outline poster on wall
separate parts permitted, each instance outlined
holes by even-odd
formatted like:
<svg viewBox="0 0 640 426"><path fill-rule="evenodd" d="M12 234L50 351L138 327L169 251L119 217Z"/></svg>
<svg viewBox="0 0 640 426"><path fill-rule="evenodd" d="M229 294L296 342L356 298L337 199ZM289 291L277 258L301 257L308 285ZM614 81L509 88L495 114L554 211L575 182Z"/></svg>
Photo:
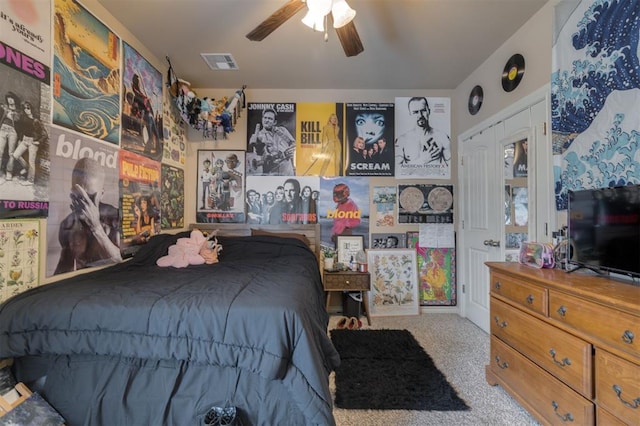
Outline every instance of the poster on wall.
<svg viewBox="0 0 640 426"><path fill-rule="evenodd" d="M248 176L246 180L246 222L252 224L317 224L318 218L319 178L311 176L293 176L285 177L267 176L263 177L253 176Z"/></svg>
<svg viewBox="0 0 640 426"><path fill-rule="evenodd" d="M398 223L453 223L453 185L447 185L414 184L416 185L398 185Z"/></svg>
<svg viewBox="0 0 640 426"><path fill-rule="evenodd" d="M53 100L53 123L68 129L117 145L119 141L120 131L120 68L121 50L119 37L75 0L54 0L53 78L52 82Z"/></svg>
<svg viewBox="0 0 640 426"><path fill-rule="evenodd" d="M119 150L114 146L56 126L51 126L50 208L47 223L47 239L46 276L74 271L121 261L120 246L120 234L118 156Z"/></svg>
<svg viewBox="0 0 640 426"><path fill-rule="evenodd" d="M245 151L198 150L197 157L197 173L198 179L196 193L196 222L201 223L245 223L245 217L244 178L245 174Z"/></svg>
<svg viewBox="0 0 640 426"><path fill-rule="evenodd" d="M184 170L170 165L161 164L161 182L160 207L161 229L179 229L184 228Z"/></svg>
<svg viewBox="0 0 640 426"><path fill-rule="evenodd" d="M50 100L51 93L49 84L50 72L49 67L19 50L0 41L0 66L0 92L2 96L0 103L0 194L0 218L48 217L49 184ZM25 62L32 65L24 67Z"/></svg>
<svg viewBox="0 0 640 426"><path fill-rule="evenodd" d="M346 144L345 175L350 176L394 176L393 148L394 120L394 103L347 103L345 113Z"/></svg>
<svg viewBox="0 0 640 426"><path fill-rule="evenodd" d="M163 153L162 121L163 93L163 75L133 48L125 42L123 46L123 65L121 132L121 148L140 154L157 161L161 160Z"/></svg>
<svg viewBox="0 0 640 426"><path fill-rule="evenodd" d="M162 163L169 164L183 168L186 163L186 150L187 140L186 136L187 130L186 125L180 116L178 109L173 101L169 90L163 90L163 106L162 111L163 117L162 122L163 150Z"/></svg>
<svg viewBox="0 0 640 426"><path fill-rule="evenodd" d="M365 177L320 177L319 216L321 243L323 247L336 248L337 235L362 235L367 247L369 240L369 218L370 214L369 179Z"/></svg>
<svg viewBox="0 0 640 426"><path fill-rule="evenodd" d="M0 41L14 47L36 61L49 66L51 61L50 53L51 49L51 25L50 0L0 0L0 17L3 21L2 26L2 37Z"/></svg>
<svg viewBox="0 0 640 426"><path fill-rule="evenodd" d="M637 133L640 128L640 98L638 20L638 1L584 1L560 2L554 9L554 28L552 54L551 95L551 114L556 206L557 210L567 210L569 191L640 183L640 172L637 166L640 162L640 149Z"/></svg>
<svg viewBox="0 0 640 426"><path fill-rule="evenodd" d="M119 157L119 172L120 206L122 220L121 227L121 251L124 257L128 257L134 253L154 235L158 234L161 228L160 205L160 186L161 170L160 163L143 156L121 149Z"/></svg>
<svg viewBox="0 0 640 426"><path fill-rule="evenodd" d="M40 232L38 220L0 220L0 303L12 296L39 285L40 257Z"/></svg>
<svg viewBox="0 0 640 426"><path fill-rule="evenodd" d="M396 186L373 186L373 203L375 210L374 214L375 216L374 220L377 227L390 227L395 226L396 196Z"/></svg>
<svg viewBox="0 0 640 426"><path fill-rule="evenodd" d="M416 248L418 267L419 293L420 301L420 306L455 306L457 303L455 269L455 248L427 248L417 245Z"/></svg>
<svg viewBox="0 0 640 426"><path fill-rule="evenodd" d="M451 162L452 158L450 137L451 133L451 123L450 98L420 97L396 97L395 102L395 114L396 128L394 144L395 148L395 164L396 168L395 177L399 179L427 178L438 179L451 179Z"/></svg>
<svg viewBox="0 0 640 426"><path fill-rule="evenodd" d="M298 130L296 137L296 169L299 176L342 176L342 162L344 125L343 104L339 103L297 103L296 126Z"/></svg>
<svg viewBox="0 0 640 426"><path fill-rule="evenodd" d="M295 160L296 152L296 103L247 103L247 132L246 169L248 175L261 175L296 176Z"/></svg>

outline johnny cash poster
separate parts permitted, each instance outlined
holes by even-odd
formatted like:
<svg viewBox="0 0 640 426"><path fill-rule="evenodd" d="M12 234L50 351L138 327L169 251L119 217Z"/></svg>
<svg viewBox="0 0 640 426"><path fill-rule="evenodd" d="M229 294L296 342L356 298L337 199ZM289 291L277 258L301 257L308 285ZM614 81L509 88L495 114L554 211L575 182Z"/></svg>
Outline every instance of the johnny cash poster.
<svg viewBox="0 0 640 426"><path fill-rule="evenodd" d="M394 176L394 171L393 137L394 133L394 103L346 103L345 120L347 147L345 176Z"/></svg>
<svg viewBox="0 0 640 426"><path fill-rule="evenodd" d="M248 175L296 176L295 164L296 146L296 103L247 103L247 144L246 167Z"/></svg>

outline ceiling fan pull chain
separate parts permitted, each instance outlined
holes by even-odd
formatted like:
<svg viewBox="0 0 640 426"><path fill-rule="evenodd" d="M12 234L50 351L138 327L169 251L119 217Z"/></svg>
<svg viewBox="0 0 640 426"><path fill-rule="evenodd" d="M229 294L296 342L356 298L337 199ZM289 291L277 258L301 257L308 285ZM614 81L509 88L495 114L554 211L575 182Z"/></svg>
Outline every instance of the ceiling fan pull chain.
<svg viewBox="0 0 640 426"><path fill-rule="evenodd" d="M324 29L325 27L324 36L324 41L327 42L328 42L328 14L324 16Z"/></svg>

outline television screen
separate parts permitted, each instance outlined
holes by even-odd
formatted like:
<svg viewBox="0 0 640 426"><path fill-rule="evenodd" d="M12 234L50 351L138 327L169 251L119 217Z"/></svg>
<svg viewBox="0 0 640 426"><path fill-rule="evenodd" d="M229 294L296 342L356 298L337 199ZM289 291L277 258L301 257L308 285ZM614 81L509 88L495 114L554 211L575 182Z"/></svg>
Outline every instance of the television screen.
<svg viewBox="0 0 640 426"><path fill-rule="evenodd" d="M570 263L582 267L586 267L597 271L601 270L614 272L623 274L640 276L640 185L574 191L569 191L568 224L570 251Z"/></svg>

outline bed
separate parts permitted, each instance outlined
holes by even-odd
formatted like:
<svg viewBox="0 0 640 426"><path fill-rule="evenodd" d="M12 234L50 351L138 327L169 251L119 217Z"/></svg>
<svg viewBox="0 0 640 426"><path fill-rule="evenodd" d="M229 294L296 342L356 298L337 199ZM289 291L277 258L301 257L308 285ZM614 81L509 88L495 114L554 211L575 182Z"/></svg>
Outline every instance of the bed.
<svg viewBox="0 0 640 426"><path fill-rule="evenodd" d="M186 425L205 424L205 417L213 407L235 407L241 425L334 425L328 376L339 363L339 357L327 334L328 316L324 308L324 296L316 254L310 249L316 242L266 234L230 236L228 230L220 232L218 238L223 247L219 264L191 265L185 268L162 268L155 264L179 238L189 237L189 232L156 235L129 261L29 290L0 305L0 358L13 358L15 378L38 392L64 417L68 424L129 425Z"/></svg>

